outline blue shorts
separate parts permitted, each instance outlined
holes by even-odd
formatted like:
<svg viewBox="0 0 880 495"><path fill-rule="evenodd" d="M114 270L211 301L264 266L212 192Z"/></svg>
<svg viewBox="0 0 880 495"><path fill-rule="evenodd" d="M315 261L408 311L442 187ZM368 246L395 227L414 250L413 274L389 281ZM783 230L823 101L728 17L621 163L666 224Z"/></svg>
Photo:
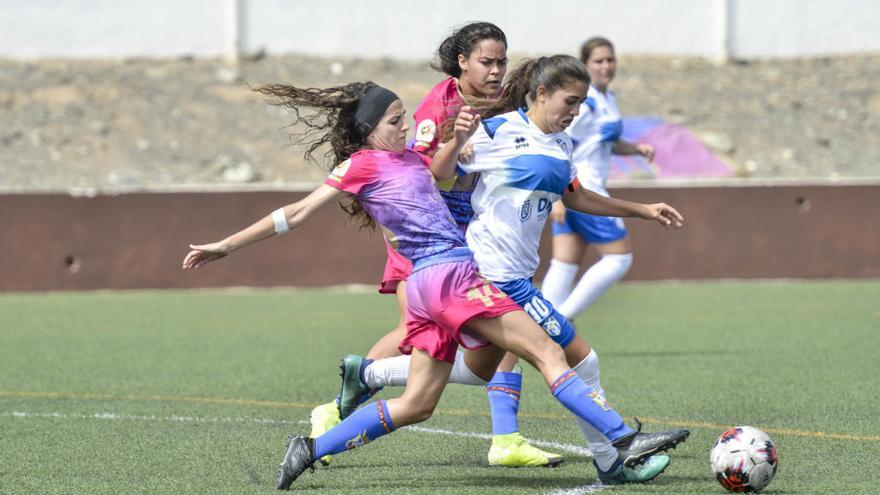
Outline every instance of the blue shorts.
<svg viewBox="0 0 880 495"><path fill-rule="evenodd" d="M591 215L572 210L567 210L565 221L562 225L552 221L552 232L554 236L560 234L575 233L579 235L588 243L601 244L619 240L627 237L627 231L622 218L598 216Z"/></svg>
<svg viewBox="0 0 880 495"><path fill-rule="evenodd" d="M540 325L551 338L563 348L567 347L575 336L575 330L572 324L554 308L552 304L546 300L541 292L533 286L531 279L518 279L513 281L501 282L492 282L496 287L505 293Z"/></svg>

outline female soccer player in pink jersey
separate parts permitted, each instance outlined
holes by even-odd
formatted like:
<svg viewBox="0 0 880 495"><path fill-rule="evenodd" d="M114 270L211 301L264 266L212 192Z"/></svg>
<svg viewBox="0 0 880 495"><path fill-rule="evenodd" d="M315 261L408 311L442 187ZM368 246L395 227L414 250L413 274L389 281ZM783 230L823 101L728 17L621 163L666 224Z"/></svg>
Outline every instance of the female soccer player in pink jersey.
<svg viewBox="0 0 880 495"><path fill-rule="evenodd" d="M412 149L427 156L433 156L441 144L440 138L445 126L451 122L469 98L484 99L498 97L507 67L507 41L504 32L492 23L474 22L457 29L440 44L434 68L450 76L434 86L414 112L415 139ZM522 374L515 368L517 361L514 355L506 356L496 373L488 382L467 375L462 355L458 355L459 364L452 382L486 386L491 412L493 438L487 457L490 465L513 467L536 466L556 466L564 460L560 455L543 451L529 444L519 431L518 414L522 385ZM366 355L366 359L352 353L343 359L343 389L336 401L316 406L310 415L311 435L318 436L349 415L362 402L370 397L377 389L366 386L360 379L361 370L373 360L401 355L397 347L406 334L406 280L412 269L411 264L386 241L387 260L379 293L397 294L400 313L398 326L379 340ZM477 174L468 174L439 183L440 193L460 230L464 233L474 213L471 198ZM382 369L393 375L396 368L389 366ZM458 368L465 370L465 376L458 380ZM372 373L383 373L378 367L370 369ZM324 465L330 462L330 457L320 459ZM393 385L396 376L388 377Z"/></svg>
<svg viewBox="0 0 880 495"><path fill-rule="evenodd" d="M297 109L314 109L320 112L297 116L297 121L320 133L308 151L330 143L336 164L326 182L300 201L280 208L246 228L217 242L193 246L183 261L183 269L193 269L224 257L238 249L298 227L317 209L329 203L347 199L347 211L383 226L394 249L411 261L414 270L408 279L407 335L399 347L412 355L407 386L400 398L374 402L357 410L331 430L314 439L291 435L280 470L276 488L285 489L320 457L359 447L400 427L429 419L451 374L456 350L460 344L485 367L473 373L494 372L506 349L520 356L540 371L556 399L577 416L602 432L631 464L639 462L669 444L670 433L647 434L631 430L613 408L590 398L592 391L566 363L565 354L531 318L507 296L479 275L470 250L441 198L423 155L404 149L407 129L402 103L393 92L370 83L357 83L321 90L279 85L264 86L261 91L279 98L278 103ZM475 131L480 119L463 110L456 122L456 134L464 140ZM461 146L455 146L434 159L441 166L455 159ZM664 216L669 210L630 203L628 207Z"/></svg>

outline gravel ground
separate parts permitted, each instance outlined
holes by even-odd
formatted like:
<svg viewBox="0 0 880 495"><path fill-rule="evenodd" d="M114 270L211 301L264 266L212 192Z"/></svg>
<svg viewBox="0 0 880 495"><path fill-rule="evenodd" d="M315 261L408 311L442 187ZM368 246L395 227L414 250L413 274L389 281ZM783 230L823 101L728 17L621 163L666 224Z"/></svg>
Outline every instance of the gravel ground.
<svg viewBox="0 0 880 495"><path fill-rule="evenodd" d="M270 105L246 86L272 82L323 86L368 78L396 90L410 111L441 75L430 69L427 61L321 59L295 55L265 57L232 69L215 60L194 59L95 61L0 61L0 187L9 190L36 190L76 188L107 188L199 184L290 183L322 180L323 168L303 161L300 147L290 144L287 111ZM764 178L825 178L880 177L877 164L880 159L880 55L740 63L719 67L698 59L621 57L615 88L623 113L630 115L654 115L688 126L741 176Z"/></svg>

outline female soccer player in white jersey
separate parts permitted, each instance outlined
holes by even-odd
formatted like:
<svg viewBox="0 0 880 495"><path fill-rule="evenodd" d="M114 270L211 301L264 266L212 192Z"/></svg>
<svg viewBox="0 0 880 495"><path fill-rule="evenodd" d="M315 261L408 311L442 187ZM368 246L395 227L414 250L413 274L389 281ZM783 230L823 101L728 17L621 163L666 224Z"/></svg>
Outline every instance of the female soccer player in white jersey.
<svg viewBox="0 0 880 495"><path fill-rule="evenodd" d="M473 22L458 28L440 44L434 68L450 76L434 86L415 110L415 139L413 150L432 157L438 148L445 124L450 123L470 98L494 98L499 95L507 67L507 41L505 33L496 25L486 22ZM496 373L487 381L470 374L462 354L458 354L453 381L486 386L492 421L492 441L487 457L490 465L512 467L555 466L564 461L560 455L544 451L531 445L519 432L518 414L522 385L522 374L513 368L518 363L514 355L506 356ZM386 241L387 260L379 293L396 294L400 311L400 319L397 327L376 342L364 358L353 354L346 355L342 364L344 386L337 400L315 407L310 415L311 435L318 436L346 417L362 402L370 398L382 384L372 387L364 387L358 372L373 360L400 355L398 345L406 335L406 280L413 266ZM460 229L463 233L473 216L471 197L476 177L474 173L439 183L440 193ZM320 459L324 465L331 461L330 456ZM385 369L391 374L395 370L393 366ZM458 379L459 368L465 376ZM373 373L383 373L373 367Z"/></svg>
<svg viewBox="0 0 880 495"><path fill-rule="evenodd" d="M571 319L591 305L629 270L633 259L632 248L622 219L591 215L569 210L560 202L556 202L551 213L553 237L552 249L553 257L548 271L543 280L542 291L564 317ZM566 131L574 142L573 160L578 170L578 178L583 186L601 195L608 196L605 185L610 172L612 154L625 155L639 154L649 160L653 159L654 149L650 144L635 144L621 139L622 123L615 96L609 86L615 75L616 63L614 48L610 41L601 37L595 37L586 41L581 48L581 58L592 80L586 99L581 105L579 114ZM601 256L582 276L575 286L574 281L588 244L594 245Z"/></svg>
<svg viewBox="0 0 880 495"><path fill-rule="evenodd" d="M564 349L568 363L578 375L593 388L592 398L603 407L609 407L600 384L597 355L583 339L576 335L571 323L559 314L531 283L537 266L540 235L554 202L561 198L570 208L595 214L655 219L667 227L681 226L682 217L666 204L642 205L601 196L579 186L571 160L572 141L564 131L569 126L586 94L589 78L582 64L570 56L553 56L525 62L511 75L500 100L484 105L484 113L488 116L470 140L473 150L471 163L458 163L457 171L447 160L435 160L431 170L438 179L446 179L457 173L479 172L480 176L472 198L475 215L465 235L482 274L508 295L542 326L547 334ZM594 456L600 479L609 483L646 481L659 475L670 461L665 455L653 456L645 465L629 466L606 436L582 420L580 425ZM464 146L465 136L457 134L441 152L451 152ZM667 449L686 439L685 432L670 439Z"/></svg>

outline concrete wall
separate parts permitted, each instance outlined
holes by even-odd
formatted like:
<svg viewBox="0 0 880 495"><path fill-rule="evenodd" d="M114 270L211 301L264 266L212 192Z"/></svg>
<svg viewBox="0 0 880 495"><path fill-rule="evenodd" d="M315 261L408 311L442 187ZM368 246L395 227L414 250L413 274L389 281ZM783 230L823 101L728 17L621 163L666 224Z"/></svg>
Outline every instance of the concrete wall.
<svg viewBox="0 0 880 495"><path fill-rule="evenodd" d="M323 209L300 230L253 246L191 273L179 270L189 243L208 242L239 229L277 207L302 197L304 193L260 191L212 193L141 193L79 197L62 194L0 194L0 291L257 286L315 286L354 283L377 284L384 264L384 248L380 238L346 225L345 215L336 206ZM844 186L791 186L767 187L631 188L612 191L616 196L643 202L667 201L686 215L687 227L674 233L648 221L628 220L636 258L628 280L746 278L880 277L880 201L880 185ZM548 253L544 242L542 274Z"/></svg>
<svg viewBox="0 0 880 495"><path fill-rule="evenodd" d="M880 51L880 37L875 34L880 21L880 2L868 0L629 0L622 2L591 0L558 0L537 4L529 0L445 0L441 7L431 3L396 0L333 0L320 2L288 0L249 0L244 26L249 48L265 47L271 52L298 52L325 56L344 55L428 58L451 27L475 20L489 20L501 26L509 36L512 53L572 53L586 37L602 33L616 42L621 53L696 55L714 58L722 54L726 42L733 56L752 58ZM42 57L103 57L196 55L215 56L224 53L230 31L227 21L230 0L0 0L0 56L21 58Z"/></svg>

